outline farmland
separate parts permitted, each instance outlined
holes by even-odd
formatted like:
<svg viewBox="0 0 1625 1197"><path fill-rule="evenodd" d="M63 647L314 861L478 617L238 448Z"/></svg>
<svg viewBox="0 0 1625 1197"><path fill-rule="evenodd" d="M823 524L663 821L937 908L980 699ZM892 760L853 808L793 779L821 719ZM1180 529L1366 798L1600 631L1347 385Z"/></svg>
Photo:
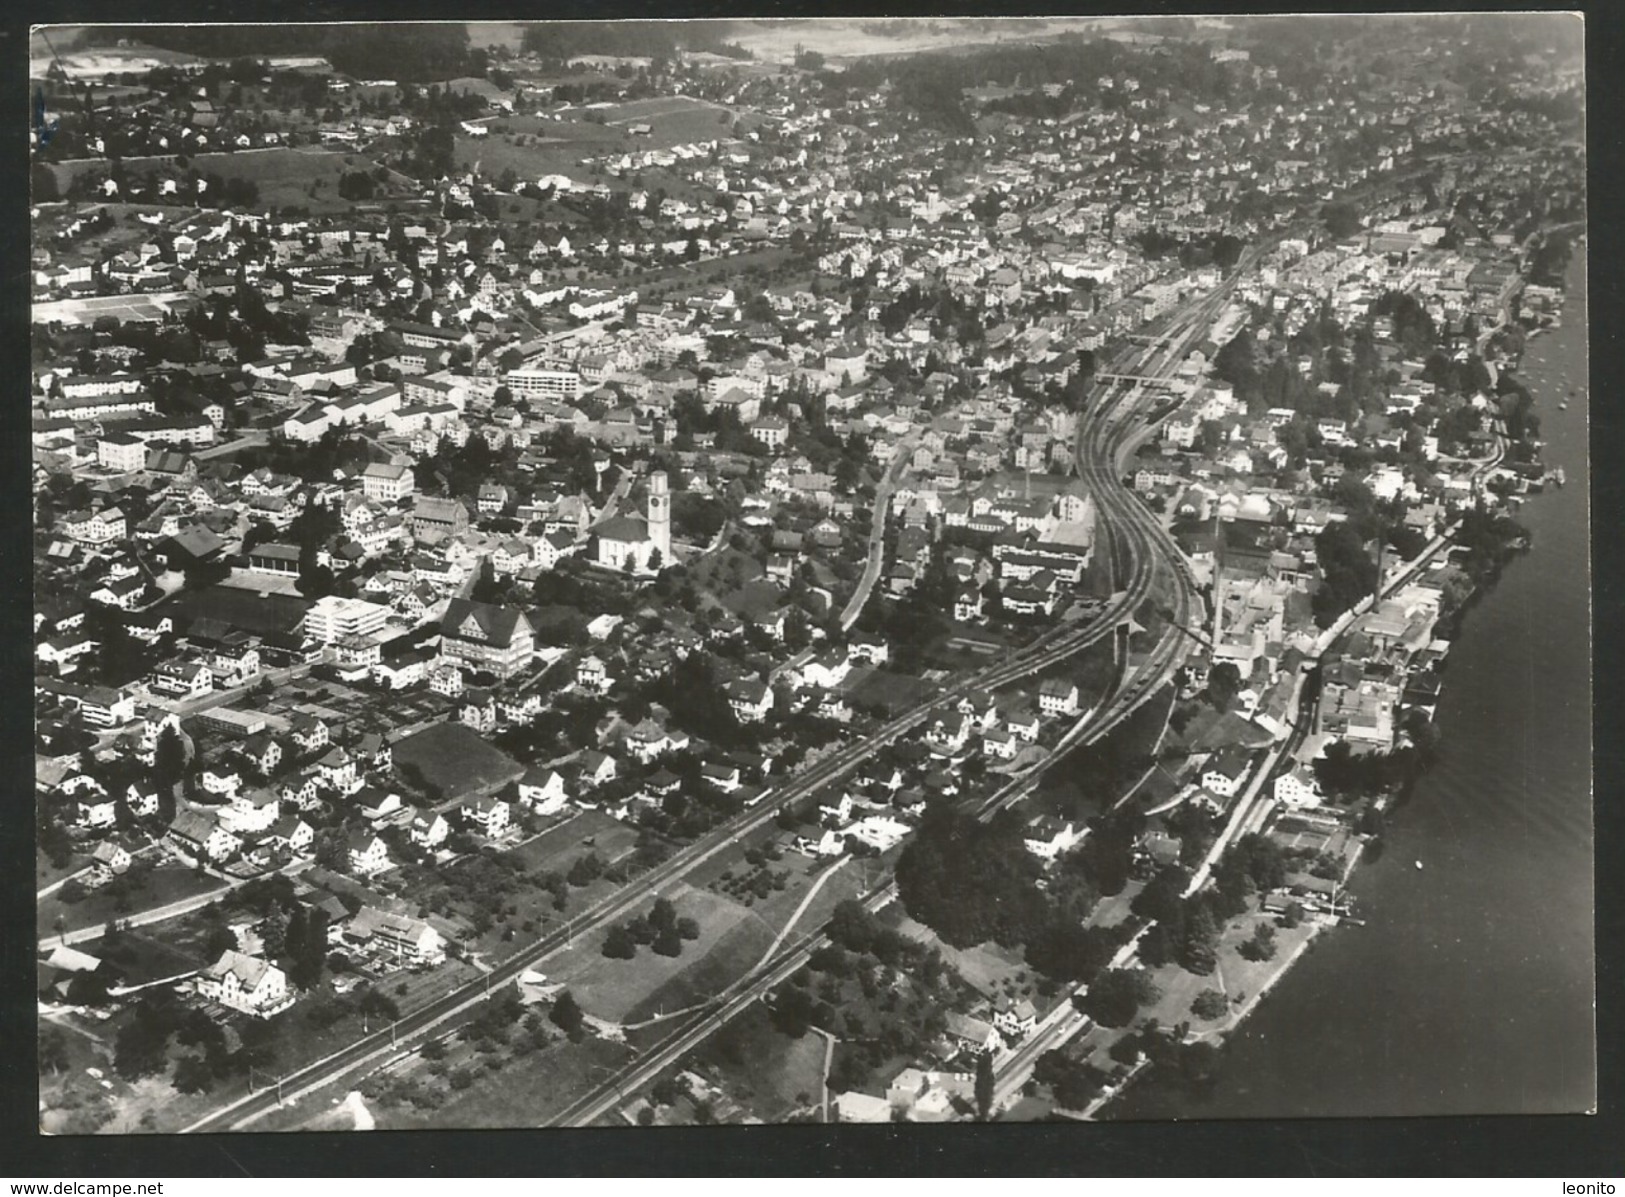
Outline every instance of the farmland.
<svg viewBox="0 0 1625 1197"><path fill-rule="evenodd" d="M268 208L301 207L316 213L348 211L353 205L338 195L338 180L345 171L371 172L377 164L361 154L315 147L270 147L227 152L205 152L190 156L184 169L174 156L131 157L121 162L126 177L139 183L151 172L157 179L182 177L194 169L202 176L215 175L224 181L240 179L253 183L258 189L258 206ZM76 176L87 175L98 179L106 176L111 166L106 159L84 158L49 165L63 194Z"/></svg>
<svg viewBox="0 0 1625 1197"><path fill-rule="evenodd" d="M494 118L483 123L491 132L481 136L459 133L454 140L456 162L472 166L477 163L482 174L495 178L510 167L522 181L556 173L580 182L618 183L581 159L666 149L678 146L733 141L736 121L749 130L762 122L760 116L685 97L666 97L661 99L563 109L548 116L520 115ZM673 178L665 188L675 197L691 197L692 187ZM631 132L646 125L649 132Z"/></svg>

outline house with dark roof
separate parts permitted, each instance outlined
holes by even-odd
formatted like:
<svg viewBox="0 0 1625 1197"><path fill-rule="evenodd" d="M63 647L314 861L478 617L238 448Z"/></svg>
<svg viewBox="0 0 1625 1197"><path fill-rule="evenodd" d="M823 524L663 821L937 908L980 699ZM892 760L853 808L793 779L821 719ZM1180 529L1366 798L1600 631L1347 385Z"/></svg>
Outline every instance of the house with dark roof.
<svg viewBox="0 0 1625 1197"><path fill-rule="evenodd" d="M475 671L487 671L501 678L511 677L528 666L534 655L534 628L518 608L481 603L454 597L449 602L440 624L442 656L460 667Z"/></svg>
<svg viewBox="0 0 1625 1197"><path fill-rule="evenodd" d="M286 976L281 969L265 960L228 948L215 963L198 975L195 986L199 995L229 1008L261 1018L269 1018L291 1006L294 998L288 989Z"/></svg>

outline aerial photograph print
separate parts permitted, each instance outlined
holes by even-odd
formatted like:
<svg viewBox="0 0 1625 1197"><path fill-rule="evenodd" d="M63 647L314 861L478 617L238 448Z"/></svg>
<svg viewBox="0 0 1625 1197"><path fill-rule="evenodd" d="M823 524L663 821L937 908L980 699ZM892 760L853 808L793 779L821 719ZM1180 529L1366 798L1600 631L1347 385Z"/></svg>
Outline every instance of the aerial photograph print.
<svg viewBox="0 0 1625 1197"><path fill-rule="evenodd" d="M1363 14L34 25L27 33L31 480L34 910L38 1128L44 1136L857 1123L1100 1123L1596 1113L1585 21L1578 13Z"/></svg>

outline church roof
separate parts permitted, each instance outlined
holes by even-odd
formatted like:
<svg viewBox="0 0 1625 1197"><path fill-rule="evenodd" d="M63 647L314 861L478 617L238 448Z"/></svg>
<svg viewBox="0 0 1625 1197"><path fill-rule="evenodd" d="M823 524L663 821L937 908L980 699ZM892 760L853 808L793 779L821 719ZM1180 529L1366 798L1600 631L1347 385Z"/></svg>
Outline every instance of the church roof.
<svg viewBox="0 0 1625 1197"><path fill-rule="evenodd" d="M650 539L648 520L639 516L618 516L594 526L593 531L600 539L629 543L641 543Z"/></svg>

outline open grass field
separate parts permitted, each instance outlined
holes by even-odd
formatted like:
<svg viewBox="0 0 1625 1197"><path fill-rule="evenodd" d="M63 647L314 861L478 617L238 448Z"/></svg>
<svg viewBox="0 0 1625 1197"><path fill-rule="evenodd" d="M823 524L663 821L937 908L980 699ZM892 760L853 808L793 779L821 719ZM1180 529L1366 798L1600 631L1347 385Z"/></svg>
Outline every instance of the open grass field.
<svg viewBox="0 0 1625 1197"><path fill-rule="evenodd" d="M766 62L791 62L799 46L836 60L879 55L898 55L934 51L950 51L1004 40L1007 36L1024 41L1043 36L1057 36L1078 23L1067 19L990 19L950 18L879 20L854 17L770 19L739 22L728 37Z"/></svg>
<svg viewBox="0 0 1625 1197"><path fill-rule="evenodd" d="M749 109L735 109L685 96L665 96L616 104L601 110L610 128L625 128L648 125L650 132L633 136L632 145L639 149L667 149L674 146L716 141L731 142L736 121L747 131L763 123L764 118Z"/></svg>
<svg viewBox="0 0 1625 1197"><path fill-rule="evenodd" d="M635 1023L715 994L760 959L773 938L773 931L758 917L734 903L707 892L683 886L668 894L681 917L695 918L701 928L698 940L684 942L682 955L674 958L661 956L644 946L632 960L612 960L601 955L597 936L555 961L549 976L566 984L585 1012L610 1022Z"/></svg>
<svg viewBox="0 0 1625 1197"><path fill-rule="evenodd" d="M43 79L50 66L56 62L71 79L96 79L109 75L129 73L139 75L163 66L190 64L202 61L194 56L176 51L144 46L107 46L74 50L65 49L66 43L73 40L72 31L75 27L52 28L49 43L37 30L30 38L30 78Z"/></svg>
<svg viewBox="0 0 1625 1197"><path fill-rule="evenodd" d="M747 583L723 595L721 600L728 609L741 618L748 619L768 616L779 606L783 593L778 584L764 579L758 579Z"/></svg>
<svg viewBox="0 0 1625 1197"><path fill-rule="evenodd" d="M793 260L793 252L785 245L768 245L763 247L690 262L681 262L613 275L601 274L579 279L569 270L555 271L556 281L590 289L636 289L641 299L674 299L689 295L714 285L733 285L743 276L758 274L765 276L784 267Z"/></svg>
<svg viewBox="0 0 1625 1197"><path fill-rule="evenodd" d="M191 869L177 863L169 863L153 869L139 893L134 895L128 909L120 910L116 898L103 889L91 891L83 900L72 904L61 901L59 891L37 902L36 925L39 936L48 936L57 933L57 920L60 915L63 929L70 931L99 926L137 910L153 908L225 888L221 881L211 876L199 876Z"/></svg>
<svg viewBox="0 0 1625 1197"><path fill-rule="evenodd" d="M122 985L140 985L181 976L205 967L208 963L200 953L183 951L166 942L162 942L136 930L123 933L112 945L105 942L98 945L98 953L119 971Z"/></svg>
<svg viewBox="0 0 1625 1197"><path fill-rule="evenodd" d="M638 836L636 829L600 811L582 811L512 851L512 855L531 872L566 871L576 858L594 852L607 864L613 864L634 850Z"/></svg>
<svg viewBox="0 0 1625 1197"><path fill-rule="evenodd" d="M190 165L203 175L215 174L223 180L244 179L253 182L259 189L257 208L306 207L313 212L347 211L352 205L338 196L338 179L346 170L371 172L376 163L359 153L312 147L270 147L230 152L204 152L190 156ZM183 176L172 155L126 158L122 164L129 177L140 180L151 170L161 178ZM84 173L99 178L106 175L109 166L105 159L78 159L50 165L60 189L65 191L72 179Z"/></svg>
<svg viewBox="0 0 1625 1197"><path fill-rule="evenodd" d="M1260 999L1261 994L1290 967L1295 955L1308 947L1320 929L1312 920L1292 929L1276 927L1276 952L1269 961L1247 961L1236 950L1251 937L1258 922L1275 923L1274 918L1256 913L1244 917L1222 931L1217 952L1218 964L1213 974L1201 977L1172 964L1151 971L1160 992L1156 1001L1141 1008L1134 1025L1153 1019L1166 1028L1188 1021L1196 1034L1205 1036L1229 1031ZM1207 989L1219 990L1231 1000L1230 1012L1216 1020L1206 1021L1196 1017L1189 1008L1198 994ZM1114 1066L1107 1049L1122 1033L1113 1031L1103 1035L1097 1033L1090 1063L1108 1071Z"/></svg>
<svg viewBox="0 0 1625 1197"><path fill-rule="evenodd" d="M122 1084L111 1072L111 1046L92 1037L73 1024L64 1025L42 1019L40 1029L41 1036L53 1032L61 1035L66 1054L66 1066L59 1071L40 1071L39 1076L39 1128L43 1133L54 1135L88 1133L98 1128L111 1116L115 1097ZM109 1074L110 1088L85 1071L95 1067Z"/></svg>
<svg viewBox="0 0 1625 1197"><path fill-rule="evenodd" d="M457 1094L436 1110L424 1111L372 1105L378 1130L536 1127L627 1063L629 1054L626 1046L590 1037L579 1043L559 1041L541 1050L508 1062L498 1071L482 1073L469 1088Z"/></svg>
<svg viewBox="0 0 1625 1197"><path fill-rule="evenodd" d="M433 725L394 744L394 762L396 769L404 772L414 767L419 770L426 784L449 799L482 791L490 791L524 774L523 766L461 724L442 723Z"/></svg>
<svg viewBox="0 0 1625 1197"><path fill-rule="evenodd" d="M84 852L74 852L62 868L55 867L44 853L36 850L35 856L36 866L35 889L42 889L78 872L90 863L90 856Z"/></svg>
<svg viewBox="0 0 1625 1197"><path fill-rule="evenodd" d="M904 710L930 695L936 688L934 684L912 676L876 669L853 669L847 678L845 692L849 701L860 708L879 707L891 712Z"/></svg>
<svg viewBox="0 0 1625 1197"><path fill-rule="evenodd" d="M560 174L582 184L601 182L613 186L616 181L608 177L600 178L580 163L583 158L624 150L622 139L597 139L586 136L575 136L569 127L560 127L557 138L543 134L524 144L494 132L483 137L475 137L459 132L454 138L455 161L470 168L477 166L482 175L494 179L511 167L521 181L534 181L545 175ZM584 128L601 132L598 126L585 124Z"/></svg>
<svg viewBox="0 0 1625 1197"><path fill-rule="evenodd" d="M699 1061L717 1076L723 1090L769 1124L782 1121L794 1112L821 1102L826 1039L811 1030L796 1040L774 1029L764 1007L757 1003L706 1041L696 1052Z"/></svg>

